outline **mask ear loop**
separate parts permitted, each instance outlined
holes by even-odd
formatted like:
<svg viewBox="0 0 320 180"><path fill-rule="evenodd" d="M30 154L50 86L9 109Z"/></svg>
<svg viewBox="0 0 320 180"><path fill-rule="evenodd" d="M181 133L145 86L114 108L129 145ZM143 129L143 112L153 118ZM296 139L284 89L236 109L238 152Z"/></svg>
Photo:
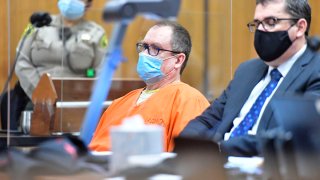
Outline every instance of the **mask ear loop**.
<svg viewBox="0 0 320 180"><path fill-rule="evenodd" d="M288 31L294 26L298 24L296 23L300 20L296 21L295 23L291 24L289 28L287 30L289 36L289 32ZM292 43L294 43L298 38L297 37L293 40L290 39ZM290 38L290 36L288 37Z"/></svg>
<svg viewBox="0 0 320 180"><path fill-rule="evenodd" d="M293 43L299 38L295 37L296 38L292 40L290 39L292 43ZM291 27L295 26L293 25L286 31L289 31L291 28ZM289 38L290 38L289 32L288 32Z"/></svg>
<svg viewBox="0 0 320 180"><path fill-rule="evenodd" d="M171 58L174 57L179 61L177 56L175 55L181 54L179 53L177 54L176 54L167 58L166 59L166 60ZM177 68L173 67L172 70L168 71L170 72L166 74L168 74L173 70Z"/></svg>
<svg viewBox="0 0 320 180"><path fill-rule="evenodd" d="M163 78L159 81L162 81L168 77L170 73L171 74L174 70L175 72L176 68L174 66L169 72L165 73L163 73ZM163 61L173 58L173 57L177 58L179 58L175 55L168 57L164 59L163 60Z"/></svg>

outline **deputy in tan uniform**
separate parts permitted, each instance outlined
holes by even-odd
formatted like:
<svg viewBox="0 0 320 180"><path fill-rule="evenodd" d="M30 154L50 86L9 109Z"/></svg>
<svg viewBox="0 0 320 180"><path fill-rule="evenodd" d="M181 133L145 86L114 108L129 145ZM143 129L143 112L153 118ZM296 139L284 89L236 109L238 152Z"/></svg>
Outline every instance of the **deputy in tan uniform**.
<svg viewBox="0 0 320 180"><path fill-rule="evenodd" d="M31 30L31 34L27 38L24 45L16 65L15 71L19 79L20 85L30 99L33 91L37 85L42 74L47 73L54 77L56 76L63 77L86 76L87 71L97 70L103 58L106 48L107 42L104 29L94 22L86 20L84 17L86 10L91 6L92 0L58 0L58 7L62 15L52 16L52 23L48 26Z"/></svg>
<svg viewBox="0 0 320 180"><path fill-rule="evenodd" d="M15 130L19 128L19 118L21 113L30 101L34 90L38 83L42 74L48 73L53 77L78 77L93 76L92 72L97 71L102 61L106 50L107 42L104 29L99 25L94 22L85 19L85 13L91 5L92 0L58 0L57 2L60 14L52 17L51 25L39 28L35 28L31 25L28 26L25 32L27 32L25 41L19 55L15 69L16 74L18 77L19 81L11 92L10 101L10 129ZM1 106L1 121L3 129L7 129L7 96L4 96Z"/></svg>

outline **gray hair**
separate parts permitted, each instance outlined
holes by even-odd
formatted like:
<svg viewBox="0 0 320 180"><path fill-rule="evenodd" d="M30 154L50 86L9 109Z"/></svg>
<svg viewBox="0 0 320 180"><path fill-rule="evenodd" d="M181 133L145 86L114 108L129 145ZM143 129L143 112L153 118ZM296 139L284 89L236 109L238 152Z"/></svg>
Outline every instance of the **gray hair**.
<svg viewBox="0 0 320 180"><path fill-rule="evenodd" d="M300 19L302 18L306 20L307 22L307 28L305 34L307 36L308 36L310 27L311 25L311 8L308 2L308 0L284 0L285 2L285 11L293 17L291 18L296 18ZM267 3L272 2L276 2L279 0L256 0L256 5L259 4L265 5Z"/></svg>
<svg viewBox="0 0 320 180"><path fill-rule="evenodd" d="M186 58L181 68L180 73L181 75L185 68L191 51L192 45L191 38L189 32L181 25L176 22L170 21L161 21L157 23L154 25L159 27L166 26L173 28L172 29L171 42L170 42L172 47L172 51L180 52L185 54Z"/></svg>

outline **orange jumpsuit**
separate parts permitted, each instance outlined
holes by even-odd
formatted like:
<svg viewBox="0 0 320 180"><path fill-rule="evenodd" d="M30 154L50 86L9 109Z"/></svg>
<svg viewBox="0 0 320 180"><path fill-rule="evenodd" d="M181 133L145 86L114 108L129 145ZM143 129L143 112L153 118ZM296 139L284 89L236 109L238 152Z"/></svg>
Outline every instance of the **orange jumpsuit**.
<svg viewBox="0 0 320 180"><path fill-rule="evenodd" d="M196 116L201 114L209 105L209 103L205 97L196 89L182 82L177 82L165 86L158 91L146 100L137 105L136 103L143 89L134 90L122 97L115 100L114 101L103 114L97 127L92 140L89 145L89 148L94 151L107 151L111 150L110 126L121 125L123 119L127 117L139 114L143 117L146 124L157 124L164 127L164 151L172 151L174 147L173 139L180 133L190 120L194 119Z"/></svg>

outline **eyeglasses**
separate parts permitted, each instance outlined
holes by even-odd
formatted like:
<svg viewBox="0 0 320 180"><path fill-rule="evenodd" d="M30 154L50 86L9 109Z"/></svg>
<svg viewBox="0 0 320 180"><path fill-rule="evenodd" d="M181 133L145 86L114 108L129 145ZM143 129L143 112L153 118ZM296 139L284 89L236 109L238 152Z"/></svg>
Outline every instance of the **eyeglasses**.
<svg viewBox="0 0 320 180"><path fill-rule="evenodd" d="M145 51L146 49L148 50L148 54L152 56L157 56L159 53L159 51L166 51L174 53L180 53L180 52L169 50L163 49L158 47L154 45L149 45L146 43L137 43L136 45L136 49L138 53Z"/></svg>
<svg viewBox="0 0 320 180"><path fill-rule="evenodd" d="M272 30L275 26L275 25L279 23L279 21L286 20L296 21L295 22L295 23L300 19L298 18L279 18L273 17L269 17L262 20L263 21L255 20L247 24L247 26L250 32L255 32L258 28L261 23L263 28L263 29L267 31L268 31Z"/></svg>

